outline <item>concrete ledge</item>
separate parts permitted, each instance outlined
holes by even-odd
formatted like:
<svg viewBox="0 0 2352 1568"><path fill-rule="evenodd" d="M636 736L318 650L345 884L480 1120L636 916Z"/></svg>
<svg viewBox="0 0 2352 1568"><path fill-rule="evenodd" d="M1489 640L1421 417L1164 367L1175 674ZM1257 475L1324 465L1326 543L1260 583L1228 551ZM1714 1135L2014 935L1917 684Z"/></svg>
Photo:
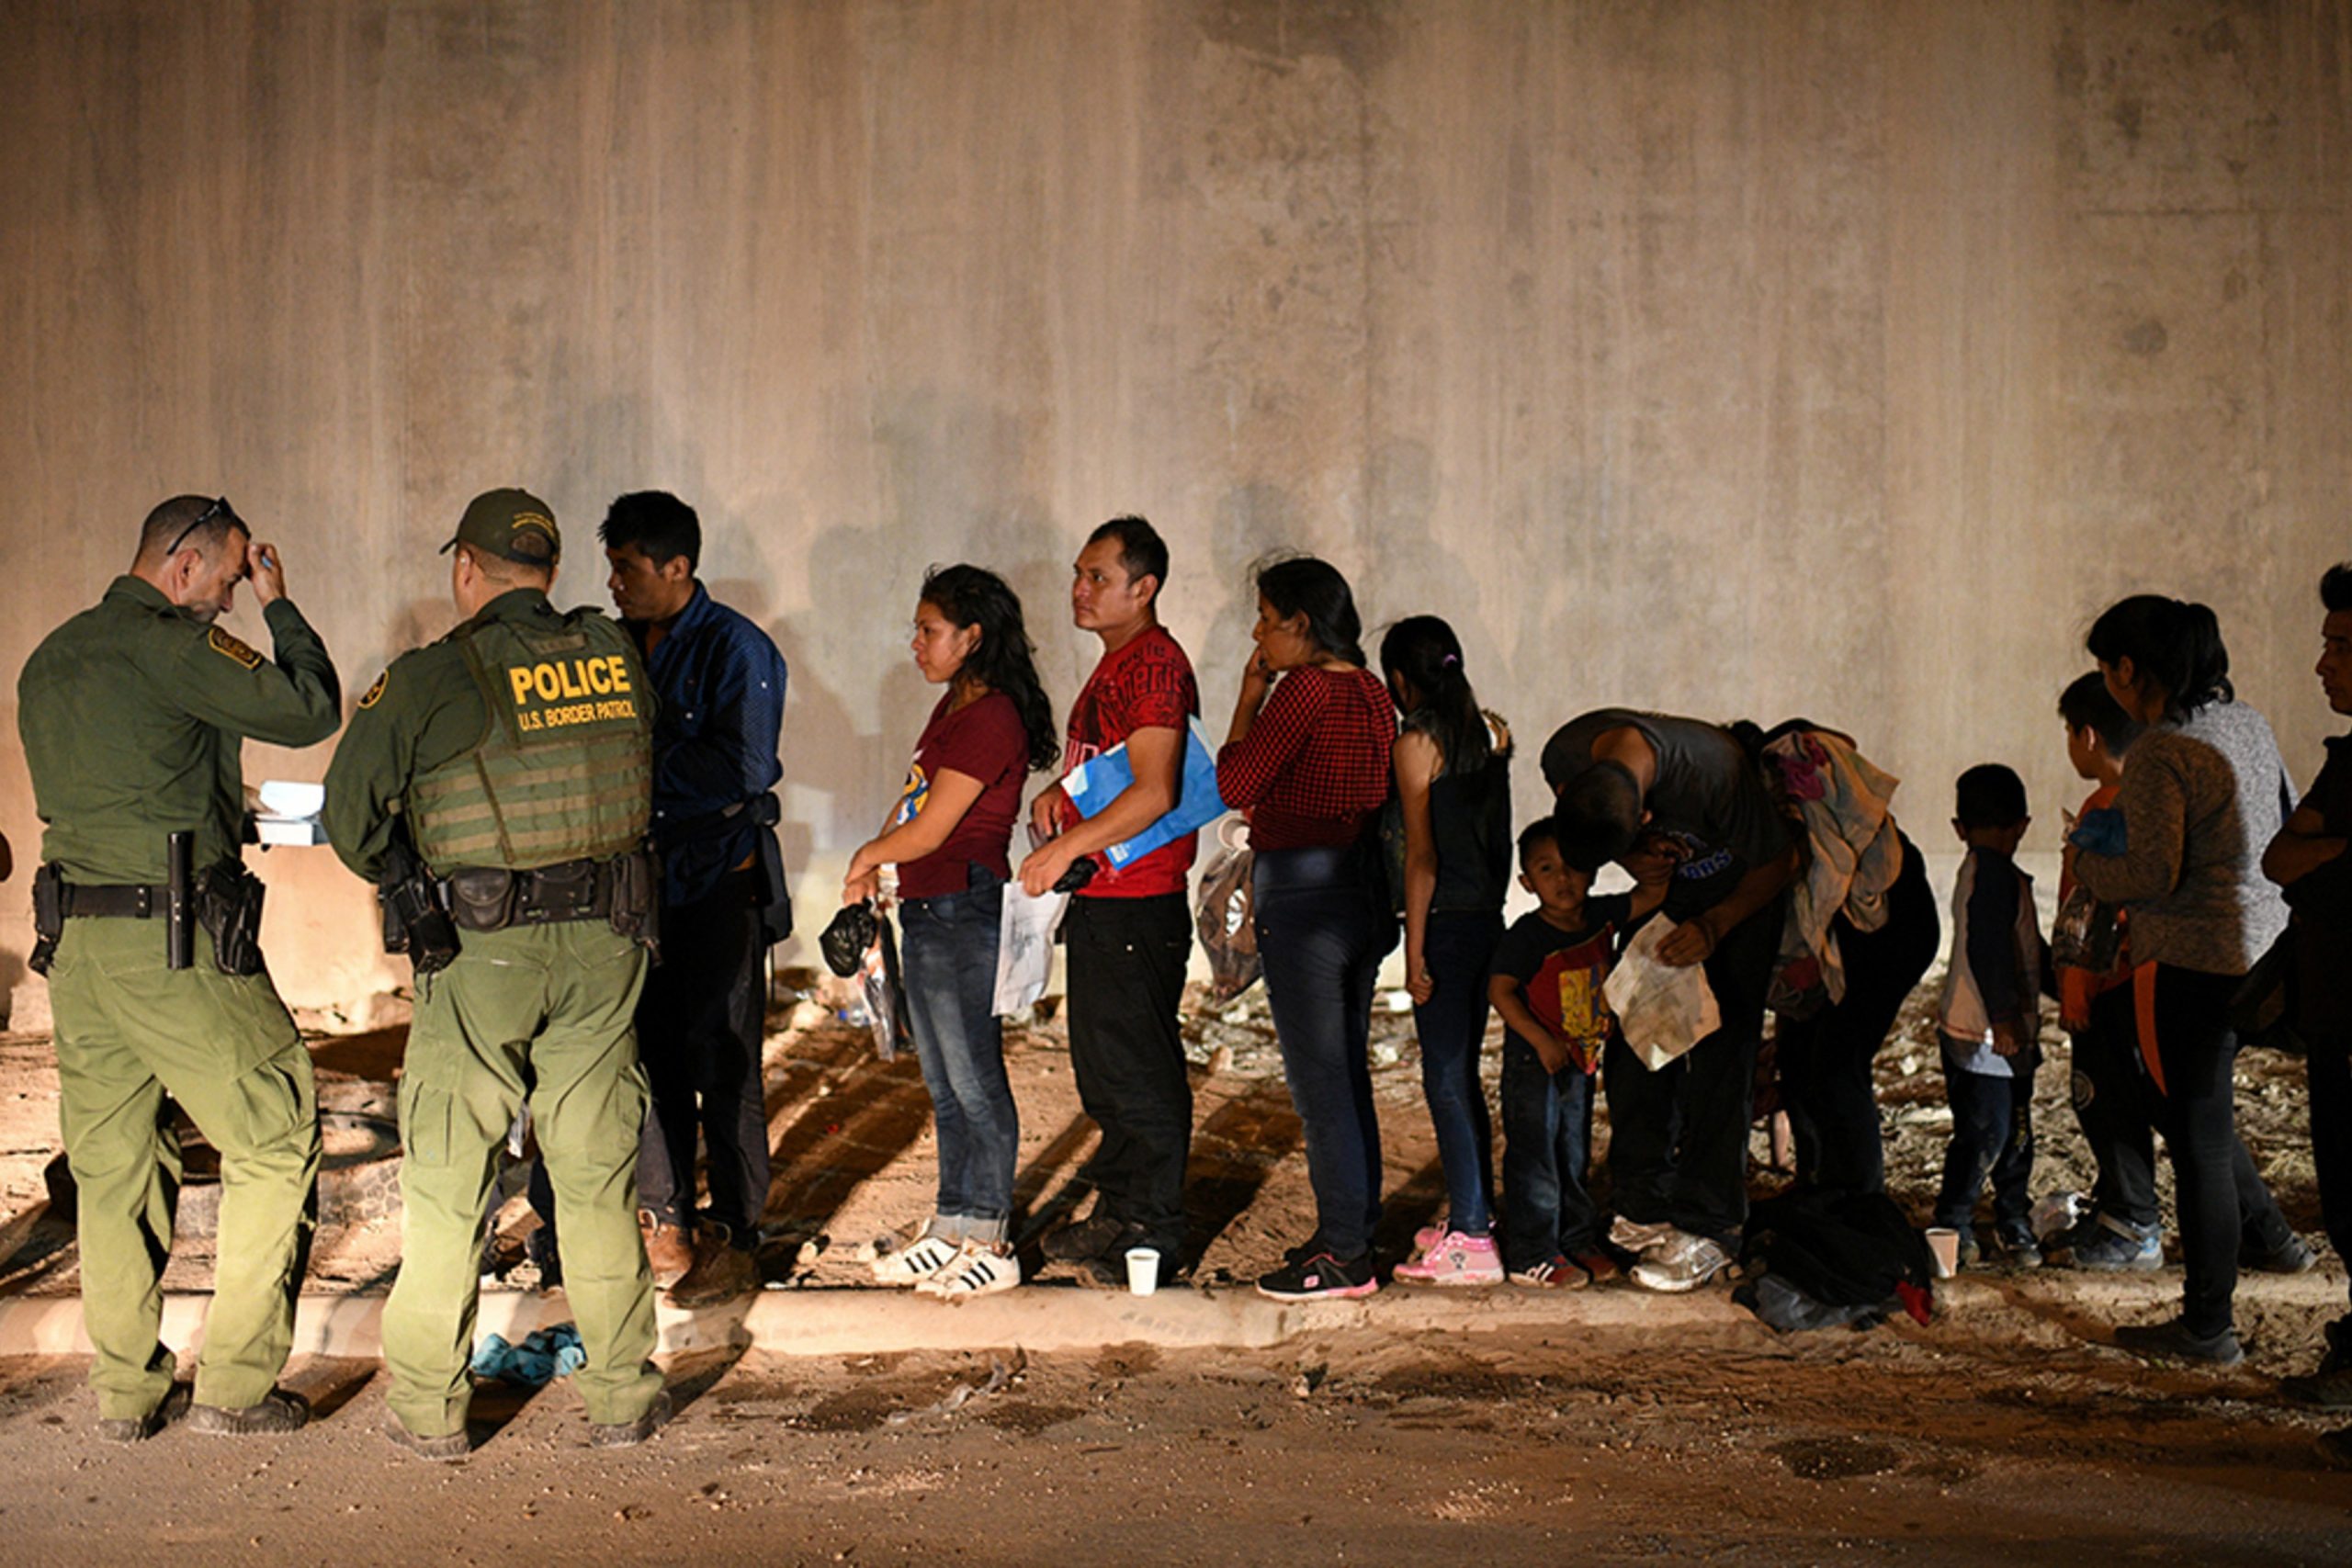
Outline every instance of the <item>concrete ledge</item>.
<svg viewBox="0 0 2352 1568"><path fill-rule="evenodd" d="M1314 1336L1482 1332L1541 1327L1660 1330L1749 1325L1757 1320L1720 1288L1667 1296L1624 1288L1541 1293L1506 1287L1464 1291L1392 1286L1364 1300L1279 1304L1244 1287L1177 1289L1145 1297L1046 1284L954 1304L899 1291L858 1287L771 1291L723 1306L690 1311L663 1304L657 1309L662 1350L668 1353L742 1346L786 1355L848 1355L1012 1346L1045 1352L1138 1343L1170 1348L1262 1348ZM2177 1299L2179 1274L2107 1275L2053 1269L2042 1274L1991 1275L1944 1281L1938 1291L1938 1316L2066 1308L2129 1320ZM383 1296L304 1296L298 1312L292 1353L357 1359L380 1357ZM0 1298L0 1356L90 1354L78 1296ZM477 1334L499 1333L512 1341L572 1316L565 1296L498 1290L481 1293ZM2345 1300L2346 1275L2332 1269L2299 1277L2242 1279L2237 1298L2243 1304L2321 1309ZM209 1295L177 1293L165 1299L161 1337L176 1351L198 1342Z"/></svg>

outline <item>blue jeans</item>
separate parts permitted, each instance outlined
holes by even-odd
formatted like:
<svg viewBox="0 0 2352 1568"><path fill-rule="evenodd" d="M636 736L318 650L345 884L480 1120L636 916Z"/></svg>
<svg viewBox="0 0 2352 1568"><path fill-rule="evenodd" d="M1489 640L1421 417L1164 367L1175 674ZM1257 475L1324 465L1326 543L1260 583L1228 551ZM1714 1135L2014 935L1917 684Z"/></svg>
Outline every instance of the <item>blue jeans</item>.
<svg viewBox="0 0 2352 1568"><path fill-rule="evenodd" d="M1491 1120L1480 1074L1480 1058L1490 1007L1487 987L1488 965L1504 927L1499 913L1432 911L1425 928L1423 963L1434 984L1430 1001L1415 1007L1424 1090L1448 1188L1450 1228L1470 1235L1485 1235L1491 1227L1493 1179Z"/></svg>
<svg viewBox="0 0 2352 1568"><path fill-rule="evenodd" d="M1310 1180L1317 1206L1317 1247L1344 1260L1368 1255L1378 1216L1382 1163L1367 1059L1371 1010L1379 962L1395 943L1396 923L1363 885L1351 851L1261 851L1254 869L1254 921L1270 1005L1295 1108L1302 1120Z"/></svg>
<svg viewBox="0 0 2352 1568"><path fill-rule="evenodd" d="M1010 1219L1018 1148L1018 1118L1003 1062L1001 1024L992 1011L1003 884L992 880L962 892L901 902L899 913L904 980L916 1053L934 1109L939 1166L936 1213L942 1218L963 1218L1002 1229Z"/></svg>
<svg viewBox="0 0 2352 1568"><path fill-rule="evenodd" d="M1956 1066L1951 1047L1946 1044L1943 1065L1953 1123L1935 1211L1936 1224L1965 1233L1971 1231L1977 1197L1989 1178L1992 1186L1996 1224L2005 1233L2028 1224L2031 1200L2030 1187L2034 1149L2030 1112L2036 1063L2024 1055L2012 1060L2012 1077L1970 1072Z"/></svg>
<svg viewBox="0 0 2352 1568"><path fill-rule="evenodd" d="M1547 1071L1533 1048L1515 1033L1507 1035L1503 1048L1501 1094L1506 1142L1503 1167L1504 1228L1502 1241L1508 1269L1523 1271L1561 1253L1573 1257L1598 1250L1600 1213L1585 1185L1590 1156L1594 1078L1572 1064L1556 1074Z"/></svg>

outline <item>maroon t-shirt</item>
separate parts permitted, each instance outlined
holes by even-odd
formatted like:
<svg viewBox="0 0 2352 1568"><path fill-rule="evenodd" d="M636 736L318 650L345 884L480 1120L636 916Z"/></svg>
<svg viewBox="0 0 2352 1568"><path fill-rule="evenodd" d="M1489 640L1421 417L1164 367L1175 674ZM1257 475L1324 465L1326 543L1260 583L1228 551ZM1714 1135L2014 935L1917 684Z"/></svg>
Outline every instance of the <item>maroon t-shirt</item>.
<svg viewBox="0 0 2352 1568"><path fill-rule="evenodd" d="M1125 742L1138 728L1163 728L1184 733L1200 708L1197 682L1186 654L1166 628L1156 626L1101 660L1070 708L1065 768L1073 768ZM1184 892L1196 852L1197 834L1187 834L1114 871L1104 857L1097 857L1097 873L1081 892L1082 897L1138 897ZM1062 808L1066 829L1076 813L1065 804Z"/></svg>
<svg viewBox="0 0 2352 1568"><path fill-rule="evenodd" d="M1001 879L1010 880L1009 844L1027 770L1028 739L1014 702L1003 694L991 692L951 712L952 693L936 705L919 739L892 825L911 821L925 807L933 782L946 769L980 781L982 791L937 852L899 866L899 895L906 898L933 897L967 889L970 865L980 864Z"/></svg>

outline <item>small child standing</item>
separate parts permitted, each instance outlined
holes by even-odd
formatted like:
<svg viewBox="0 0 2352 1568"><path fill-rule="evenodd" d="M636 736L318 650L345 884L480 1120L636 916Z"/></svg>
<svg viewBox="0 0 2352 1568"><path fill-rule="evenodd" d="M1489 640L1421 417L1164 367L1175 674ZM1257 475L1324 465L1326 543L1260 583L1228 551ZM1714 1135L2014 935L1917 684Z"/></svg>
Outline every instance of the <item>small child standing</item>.
<svg viewBox="0 0 2352 1568"><path fill-rule="evenodd" d="M2072 1106L2098 1168L2092 1209L2059 1244L2076 1267L2103 1271L2155 1269L2162 1265L2162 1241L2154 1159L2154 1090L2142 1060L2132 987L2132 966L2122 910L2104 909L2072 877L2072 846L2065 852L2059 890L2060 915L2052 938L2062 1022L2072 1043ZM2119 795L2125 754L2144 728L2119 705L2095 670L2072 682L2058 699L2070 762L2078 775L2096 787L2081 807L2081 815L2111 807Z"/></svg>
<svg viewBox="0 0 2352 1568"><path fill-rule="evenodd" d="M1530 1287L1580 1288L1615 1276L1619 1268L1600 1245L1599 1212L1587 1190L1595 1073L1617 1025L1601 993L1622 935L1664 899L1664 881L1645 881L1632 894L1589 897L1590 875L1564 862L1549 818L1530 826L1517 840L1521 886L1536 896L1539 907L1512 924L1496 948L1488 995L1509 1029L1503 1050L1500 1099L1505 1133L1502 1246L1510 1281Z"/></svg>
<svg viewBox="0 0 2352 1568"><path fill-rule="evenodd" d="M1953 897L1953 942L1939 1013L1943 1066L1953 1123L1934 1222L1960 1232L1963 1267L1986 1255L1972 1234L1975 1201L1989 1175L1994 1193L1994 1250L2013 1267L2036 1267L2042 1260L2029 1220L2033 1145L2030 1110L2034 1075L2039 1063L2039 1002L2043 950L2030 877L2017 867L2013 857L2030 823L2023 782L2013 770L1996 763L1967 769L1957 781L1955 830L1969 851L1958 873Z"/></svg>

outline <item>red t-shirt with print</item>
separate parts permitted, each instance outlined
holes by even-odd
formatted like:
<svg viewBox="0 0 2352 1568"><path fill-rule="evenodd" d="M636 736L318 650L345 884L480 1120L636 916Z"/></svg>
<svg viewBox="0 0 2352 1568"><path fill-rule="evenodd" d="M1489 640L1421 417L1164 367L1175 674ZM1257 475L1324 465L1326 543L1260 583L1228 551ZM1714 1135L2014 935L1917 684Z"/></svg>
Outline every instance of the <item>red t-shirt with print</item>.
<svg viewBox="0 0 2352 1568"><path fill-rule="evenodd" d="M923 809L932 784L943 771L953 771L979 781L982 792L936 852L899 867L899 896L906 898L926 898L966 890L969 883L968 867L978 863L1002 880L1010 880L1009 845L1027 771L1028 739L1014 702L1002 693L991 692L951 712L952 695L941 698L920 737L894 818L894 827L910 820Z"/></svg>
<svg viewBox="0 0 2352 1568"><path fill-rule="evenodd" d="M1164 627L1155 626L1101 660L1070 707L1065 762L1071 769L1127 740L1137 729L1161 728L1188 733L1189 721L1201 711L1194 671L1180 645ZM1096 874L1082 891L1081 897L1141 897L1184 892L1196 853L1198 834L1187 834L1116 871L1099 855ZM1061 807L1066 825L1075 813L1066 805Z"/></svg>

